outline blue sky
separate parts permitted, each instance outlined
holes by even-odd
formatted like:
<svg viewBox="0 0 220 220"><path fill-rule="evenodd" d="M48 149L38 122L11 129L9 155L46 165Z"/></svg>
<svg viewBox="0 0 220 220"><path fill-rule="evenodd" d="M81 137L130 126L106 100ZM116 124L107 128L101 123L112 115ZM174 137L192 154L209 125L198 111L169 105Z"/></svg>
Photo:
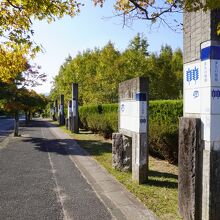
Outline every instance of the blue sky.
<svg viewBox="0 0 220 220"><path fill-rule="evenodd" d="M36 91L42 93L49 93L52 84L50 83L55 75L58 73L60 65L61 65L69 54L74 57L79 51L82 51L88 48L103 47L108 41L112 41L117 49L121 51L127 47L130 41L138 32L144 34L148 40L150 52L159 52L162 44L168 44L174 49L179 47L182 48L182 33L176 33L163 25L158 28L157 25L152 26L148 22L139 20L134 21L132 25L123 27L123 21L122 17L114 16L114 10L111 3L106 3L103 8L93 6L92 2L87 0L84 7L81 10L80 14L73 18L66 17L53 23L49 24L45 22L34 22L34 29L35 33L34 38L37 44L42 44L45 52L38 55L34 62L42 67L41 71L47 74L48 78L47 82L43 85L35 88ZM175 18L181 21L182 17L179 15Z"/></svg>

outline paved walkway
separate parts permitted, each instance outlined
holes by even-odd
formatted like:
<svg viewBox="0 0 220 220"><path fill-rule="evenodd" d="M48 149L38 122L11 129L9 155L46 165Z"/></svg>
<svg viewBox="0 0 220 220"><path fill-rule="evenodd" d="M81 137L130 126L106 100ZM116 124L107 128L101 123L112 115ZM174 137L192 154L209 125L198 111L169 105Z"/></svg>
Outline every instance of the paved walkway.
<svg viewBox="0 0 220 220"><path fill-rule="evenodd" d="M9 142L5 148L0 149L0 213L1 219L62 219L67 220L71 219L90 220L101 220L116 219L120 220L127 219L147 219L152 220L157 218L136 199L119 183L101 167L73 140L65 133L58 128L44 121L34 121L31 127L22 127L22 137L16 138L9 137Z"/></svg>

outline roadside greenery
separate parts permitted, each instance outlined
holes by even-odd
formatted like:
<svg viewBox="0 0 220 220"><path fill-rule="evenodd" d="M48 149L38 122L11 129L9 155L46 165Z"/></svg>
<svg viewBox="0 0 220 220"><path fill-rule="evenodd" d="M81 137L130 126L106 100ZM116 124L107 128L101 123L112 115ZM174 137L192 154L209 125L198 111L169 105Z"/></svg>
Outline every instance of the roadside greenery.
<svg viewBox="0 0 220 220"><path fill-rule="evenodd" d="M4 84L1 89L4 89L2 95L5 96L1 98L0 103L0 111L2 108L2 112L7 113L5 114L13 115L15 120L14 135L14 136L18 136L19 134L19 113L24 113L26 118L26 122L30 121L30 120L32 116L35 112L40 111L45 108L48 102L47 98L43 95L38 94L33 90L29 90L23 87L19 88L18 89L16 84Z"/></svg>
<svg viewBox="0 0 220 220"><path fill-rule="evenodd" d="M182 100L166 100L162 101L149 101L149 138L150 154L162 159L165 159L171 163L176 164L178 159L178 122L183 113L183 105ZM118 131L118 104L105 104L103 105L98 105L84 106L79 108L79 112L81 127L94 133L100 134L106 138L111 138L112 133Z"/></svg>
<svg viewBox="0 0 220 220"><path fill-rule="evenodd" d="M127 48L121 52L114 48L113 43L109 42L107 45L100 49L88 50L78 54L75 58L68 57L64 63L60 68L59 74L55 77L53 88L51 92L51 98L54 100L59 98L60 94L64 94L66 102L71 99L71 83L74 82L79 84L79 104L82 105L94 104L113 103L117 102L118 98L118 86L120 82L136 77L141 76L148 77L150 82L150 100L167 99L177 99L182 97L182 51L179 49L173 51L171 47L167 45L161 47L160 53L149 53L147 39L139 34L138 33L131 41Z"/></svg>

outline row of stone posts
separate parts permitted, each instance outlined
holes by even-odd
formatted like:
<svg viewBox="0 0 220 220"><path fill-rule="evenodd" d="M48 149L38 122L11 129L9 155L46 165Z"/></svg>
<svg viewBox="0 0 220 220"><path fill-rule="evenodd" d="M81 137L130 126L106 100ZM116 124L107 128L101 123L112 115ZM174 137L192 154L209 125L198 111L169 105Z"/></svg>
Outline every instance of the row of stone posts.
<svg viewBox="0 0 220 220"><path fill-rule="evenodd" d="M60 96L60 103L58 106L58 102L59 101L55 100L52 107L51 108L51 116L54 121L58 121L60 126L66 125L66 128L74 133L79 133L79 121L78 102L78 84L76 83L72 83L72 100L68 101L67 118L65 118L65 113L64 96L62 93Z"/></svg>
<svg viewBox="0 0 220 220"><path fill-rule="evenodd" d="M139 77L120 83L119 88L119 95L120 99L119 104L119 132L113 134L112 155L112 164L114 168L124 171L132 170L132 178L140 184L147 181L148 171L148 148L147 144L148 140L148 80L142 77ZM74 83L72 85L72 99L68 103L67 117L65 120L64 109L64 95L60 95L60 105L55 99L51 112L53 120L58 120L60 125L66 125L66 128L74 133L79 133L79 123L78 100L78 84Z"/></svg>

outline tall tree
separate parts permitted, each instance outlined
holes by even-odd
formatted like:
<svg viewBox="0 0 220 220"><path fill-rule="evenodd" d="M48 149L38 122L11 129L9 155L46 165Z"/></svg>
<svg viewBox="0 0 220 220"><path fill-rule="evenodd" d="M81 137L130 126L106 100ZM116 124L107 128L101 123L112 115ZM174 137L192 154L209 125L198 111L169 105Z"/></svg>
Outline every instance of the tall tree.
<svg viewBox="0 0 220 220"><path fill-rule="evenodd" d="M45 81L45 74L40 74L38 71L39 67L32 66L28 64L25 58L23 58L25 63L24 68L22 65L22 69L18 68L18 67L15 63L15 66L12 73L8 79L4 81L4 79L0 80L0 98L1 102L9 112L13 113L14 115L15 120L14 133L15 136L18 136L19 120L19 112L24 109L25 106L27 106L27 100L32 100L30 95L27 89L24 88L27 86L33 86L31 87L38 85L40 81Z"/></svg>
<svg viewBox="0 0 220 220"><path fill-rule="evenodd" d="M155 53L152 54L148 59L148 75L150 79L150 98L153 99L175 99L179 98L182 90L182 53L180 49L176 50L178 51L173 52L171 47L167 45L161 47L161 50L159 55Z"/></svg>
<svg viewBox="0 0 220 220"><path fill-rule="evenodd" d="M146 38L142 35L142 37L140 33L138 33L130 42L129 47L128 45L128 49L140 52L141 53L146 56L148 56L149 55L148 48L149 45Z"/></svg>
<svg viewBox="0 0 220 220"><path fill-rule="evenodd" d="M78 54L77 56L67 63L65 62L61 67L59 73L54 80L54 86L51 92L51 99L58 99L60 94L64 94L67 100L71 99L71 83L75 82L79 84L79 97L80 105L107 103L117 102L118 94L118 84L125 80L140 76L145 76L150 78L150 99L175 99L180 97L182 89L182 53L180 49L173 52L170 46L162 46L160 54L151 53L151 55L147 56L138 49L131 49L130 44L124 52L118 52L110 41L107 45L100 49L88 50Z"/></svg>
<svg viewBox="0 0 220 220"><path fill-rule="evenodd" d="M8 83L13 82L13 81L19 74L27 69L27 60L24 54L26 51L19 47L12 49L7 49L3 46L0 45L0 82L4 83Z"/></svg>

